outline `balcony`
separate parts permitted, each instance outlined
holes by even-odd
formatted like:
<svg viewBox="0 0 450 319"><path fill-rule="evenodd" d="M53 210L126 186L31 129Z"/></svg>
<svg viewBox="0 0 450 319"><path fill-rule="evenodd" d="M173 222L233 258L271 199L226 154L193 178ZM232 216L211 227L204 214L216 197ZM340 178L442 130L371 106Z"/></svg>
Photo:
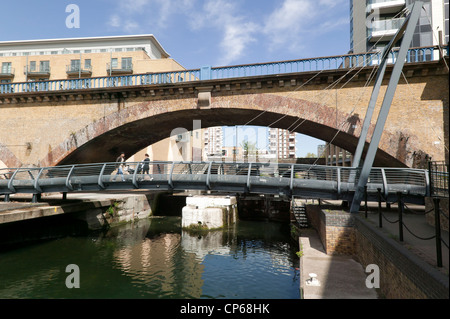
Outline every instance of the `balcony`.
<svg viewBox="0 0 450 319"><path fill-rule="evenodd" d="M38 67L25 66L24 69L24 74L27 74L29 78L30 77L49 77L50 75L50 66L46 65L42 65Z"/></svg>
<svg viewBox="0 0 450 319"><path fill-rule="evenodd" d="M14 77L15 73L15 72L14 68L8 67L6 68L0 68L0 79L12 79Z"/></svg>
<svg viewBox="0 0 450 319"><path fill-rule="evenodd" d="M111 67L111 63L107 63L107 74L116 75L122 75L133 74L133 65L132 63L122 64L121 66L117 65L112 65Z"/></svg>
<svg viewBox="0 0 450 319"><path fill-rule="evenodd" d="M92 74L92 67L89 65L85 65L84 67L79 65L67 65L66 68L66 72L68 76L72 77L91 76Z"/></svg>
<svg viewBox="0 0 450 319"><path fill-rule="evenodd" d="M406 0L371 0L368 5L367 8L367 12L369 13L373 11L378 13L381 14L389 14L396 13L403 9L404 8L406 4Z"/></svg>
<svg viewBox="0 0 450 319"><path fill-rule="evenodd" d="M395 35L404 22L406 18L396 18L398 19L381 20L373 21L371 27L368 31L369 40L370 42L385 41L390 41Z"/></svg>

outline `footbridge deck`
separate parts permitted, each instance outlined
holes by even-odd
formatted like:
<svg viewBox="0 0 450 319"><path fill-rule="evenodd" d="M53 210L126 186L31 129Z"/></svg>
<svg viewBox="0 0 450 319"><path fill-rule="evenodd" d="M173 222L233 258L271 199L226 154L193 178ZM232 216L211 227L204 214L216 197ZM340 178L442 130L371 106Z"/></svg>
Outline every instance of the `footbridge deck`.
<svg viewBox="0 0 450 319"><path fill-rule="evenodd" d="M360 170L356 168L297 164L226 162L150 162L149 167L149 174L142 172L142 162L131 162L123 166L124 175L118 174L118 163L83 164L37 168L0 169L0 195L5 195L5 201L12 194L24 193L35 194L54 192L79 192L121 190L133 190L137 189L177 191L184 190L197 190L242 193L273 194L300 198L352 200L358 181ZM372 168L367 186L367 200L377 200L380 191L385 200L396 199L399 191L406 202L423 203L424 197L429 195L429 176L427 170L396 168Z"/></svg>

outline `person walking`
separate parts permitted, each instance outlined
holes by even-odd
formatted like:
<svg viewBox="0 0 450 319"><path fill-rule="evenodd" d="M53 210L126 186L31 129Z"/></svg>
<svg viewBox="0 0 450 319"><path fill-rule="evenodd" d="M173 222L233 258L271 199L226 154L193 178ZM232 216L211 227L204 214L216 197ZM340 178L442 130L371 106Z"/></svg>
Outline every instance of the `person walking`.
<svg viewBox="0 0 450 319"><path fill-rule="evenodd" d="M144 159L142 164L143 164L142 168L143 172L141 173L146 174L150 176L150 180L154 180L153 179L150 175L149 173L149 169L150 159L148 154L145 154L145 159Z"/></svg>
<svg viewBox="0 0 450 319"><path fill-rule="evenodd" d="M122 181L125 181L123 170L124 168L125 157L125 153L123 151L117 159L116 158L116 163L119 163L115 166L117 167L117 172L114 178L114 182L117 176L117 175L121 175Z"/></svg>

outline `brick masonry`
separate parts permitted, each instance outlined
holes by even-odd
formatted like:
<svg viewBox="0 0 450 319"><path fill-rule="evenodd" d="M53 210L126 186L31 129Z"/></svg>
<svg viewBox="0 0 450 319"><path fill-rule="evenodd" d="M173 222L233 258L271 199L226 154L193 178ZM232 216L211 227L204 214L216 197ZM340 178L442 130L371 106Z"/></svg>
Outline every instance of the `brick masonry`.
<svg viewBox="0 0 450 319"><path fill-rule="evenodd" d="M177 84L73 91L51 93L41 92L26 94L12 94L0 97L0 159L7 167L22 166L48 166L63 164L112 161L120 150L132 155L147 146L170 136L173 129L180 127L191 130L193 120L201 119L203 127L230 125L243 125L251 121L251 125L268 126L276 122L278 128L289 128L294 123L302 123L295 131L327 141L333 140L333 144L351 152L355 151L372 88L366 85L365 75L369 73L370 69L360 73L343 88L338 90L328 90L327 76L336 77L346 70L326 74L325 80L306 82L313 74L299 74L241 78ZM448 89L448 73L438 63L415 68L407 82L401 79L394 98L375 162L376 166L426 167L426 160L448 160ZM206 89L211 91L210 105L202 106L198 104L198 92ZM383 83L375 110L377 115L387 83ZM373 132L376 115L368 131Z"/></svg>
<svg viewBox="0 0 450 319"><path fill-rule="evenodd" d="M449 199L447 198L442 198L440 199L440 203L439 205L441 213L440 220L440 225L442 230L449 231L449 222L448 218L449 214ZM426 212L430 211L430 212L426 214L426 222L433 226L435 225L435 220L434 203L432 198L427 197L426 199L425 197L425 210Z"/></svg>
<svg viewBox="0 0 450 319"><path fill-rule="evenodd" d="M306 210L308 218L311 224L317 231L327 254L340 254L351 255L365 267L370 264L377 264L380 270L380 282L379 295L384 298L391 299L449 299L449 286L448 277L432 267L392 239L365 221L362 216L350 214L344 211L317 205L308 205Z"/></svg>
<svg viewBox="0 0 450 319"><path fill-rule="evenodd" d="M307 211L308 217L313 227L320 230L319 234L327 254L340 254L353 255L355 248L355 234L353 216L345 211L330 209L314 205L307 205Z"/></svg>

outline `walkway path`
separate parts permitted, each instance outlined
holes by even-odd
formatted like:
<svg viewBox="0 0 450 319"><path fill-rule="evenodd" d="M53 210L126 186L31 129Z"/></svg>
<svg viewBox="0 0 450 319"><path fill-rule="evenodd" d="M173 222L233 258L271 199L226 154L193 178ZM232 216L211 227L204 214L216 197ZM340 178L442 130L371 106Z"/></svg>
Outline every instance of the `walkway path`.
<svg viewBox="0 0 450 319"><path fill-rule="evenodd" d="M403 214L403 223L406 227L403 228L403 242L399 242L399 231L398 214L395 210L397 209L396 206L392 206L392 211L383 211L382 226L381 230L388 236L395 239L409 250L431 265L435 267L448 276L449 274L449 249L443 244L441 244L442 259L443 267L437 267L436 250L436 242L435 238L424 240L420 238L429 238L435 236L435 227L427 223L426 218L423 214L407 213ZM368 219L375 227L379 227L379 216L377 212L373 211L369 211L368 215ZM442 241L443 239L448 246L449 240L449 231L441 231ZM423 212L423 206L421 209L415 206L414 211Z"/></svg>
<svg viewBox="0 0 450 319"><path fill-rule="evenodd" d="M301 286L303 289L303 299L377 299L377 293L375 289L370 289L366 287L365 282L367 276L362 266L350 256L332 255L327 255L317 233L314 229L304 229L300 238L303 250L303 256L301 259ZM310 285L309 276L312 272L317 275L316 279L320 285Z"/></svg>

